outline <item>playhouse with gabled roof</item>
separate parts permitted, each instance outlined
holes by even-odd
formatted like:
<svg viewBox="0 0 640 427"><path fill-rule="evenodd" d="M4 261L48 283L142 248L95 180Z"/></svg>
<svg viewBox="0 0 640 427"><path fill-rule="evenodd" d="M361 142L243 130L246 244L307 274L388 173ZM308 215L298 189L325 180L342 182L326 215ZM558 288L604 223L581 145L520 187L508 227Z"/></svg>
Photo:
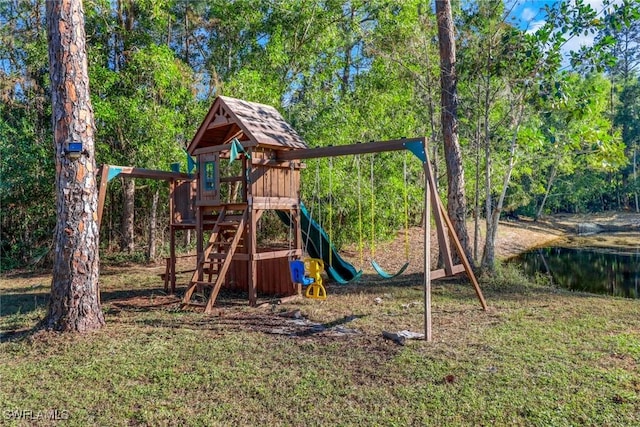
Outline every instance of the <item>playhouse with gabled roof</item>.
<svg viewBox="0 0 640 427"><path fill-rule="evenodd" d="M183 300L185 306L200 304L192 299L197 291L207 295L204 312L211 312L221 286L248 291L250 304L255 304L258 292L285 295L295 294L297 289L288 274L288 260L302 256L300 221L300 161L277 161L278 153L308 147L274 107L261 104L220 96L214 102L187 149L189 154L196 157L198 174L195 196L195 211L192 217L196 231L198 263ZM292 236L287 248L259 248L257 240L258 221L266 210L285 211L292 220L290 232ZM179 227L181 221L176 221L174 226Z"/></svg>

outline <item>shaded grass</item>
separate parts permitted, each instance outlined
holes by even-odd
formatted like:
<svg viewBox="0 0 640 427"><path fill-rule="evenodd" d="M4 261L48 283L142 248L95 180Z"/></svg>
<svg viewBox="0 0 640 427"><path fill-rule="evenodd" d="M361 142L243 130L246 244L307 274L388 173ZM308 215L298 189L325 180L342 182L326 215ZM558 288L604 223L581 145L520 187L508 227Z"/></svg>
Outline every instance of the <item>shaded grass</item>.
<svg viewBox="0 0 640 427"><path fill-rule="evenodd" d="M64 410L69 416L64 425L541 425L640 425L640 322L638 301L565 292L548 287L544 282L531 283L509 268L496 277L482 282L491 309L482 312L471 288L465 281L440 281L433 285L434 342L411 341L404 348L382 339L381 330L422 330L421 276L410 275L386 282L366 276L360 284L344 287L329 286L329 300L322 302L307 300L260 309L230 306L215 318L178 310L164 301L155 270L128 267L126 274L104 274L101 279L107 326L98 332L81 336L48 333L6 334L0 348L3 362L0 366L0 425L52 425L52 421L8 417L10 410ZM1 278L0 325L5 332L32 328L44 314L47 277ZM359 332L345 336L314 334L283 335L272 332L290 320L279 314L297 310L314 322L348 327Z"/></svg>

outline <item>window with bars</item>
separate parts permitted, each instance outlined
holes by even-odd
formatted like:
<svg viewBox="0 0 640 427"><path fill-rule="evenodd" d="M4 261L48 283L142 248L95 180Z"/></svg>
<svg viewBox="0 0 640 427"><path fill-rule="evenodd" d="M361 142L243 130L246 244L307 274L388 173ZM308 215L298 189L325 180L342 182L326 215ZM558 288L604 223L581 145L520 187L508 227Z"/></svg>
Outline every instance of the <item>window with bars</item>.
<svg viewBox="0 0 640 427"><path fill-rule="evenodd" d="M205 191L214 191L217 189L216 176L216 161L206 161L204 164L204 187Z"/></svg>

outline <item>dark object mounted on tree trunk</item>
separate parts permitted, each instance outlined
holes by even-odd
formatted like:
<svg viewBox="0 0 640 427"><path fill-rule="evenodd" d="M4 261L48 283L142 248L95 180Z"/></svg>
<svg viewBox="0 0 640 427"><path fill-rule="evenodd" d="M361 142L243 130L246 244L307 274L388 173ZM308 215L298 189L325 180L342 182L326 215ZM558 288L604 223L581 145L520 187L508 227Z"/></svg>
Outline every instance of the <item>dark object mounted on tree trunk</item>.
<svg viewBox="0 0 640 427"><path fill-rule="evenodd" d="M83 149L83 143L77 141L67 142L67 146L64 151L67 157L72 160L76 160L79 159L82 154L84 154Z"/></svg>

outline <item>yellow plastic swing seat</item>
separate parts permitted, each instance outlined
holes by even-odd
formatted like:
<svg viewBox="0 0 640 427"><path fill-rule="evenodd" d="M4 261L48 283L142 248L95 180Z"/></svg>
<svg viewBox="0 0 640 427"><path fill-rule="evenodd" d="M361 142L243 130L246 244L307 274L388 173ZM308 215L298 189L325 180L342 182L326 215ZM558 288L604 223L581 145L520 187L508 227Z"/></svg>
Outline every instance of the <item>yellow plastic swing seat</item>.
<svg viewBox="0 0 640 427"><path fill-rule="evenodd" d="M314 283L308 286L305 293L305 297L312 299L325 300L327 297L326 290L322 284Z"/></svg>
<svg viewBox="0 0 640 427"><path fill-rule="evenodd" d="M324 288L321 273L324 269L324 263L321 259L313 258L308 258L304 260L305 268L308 273L308 277L312 278L313 282L306 288L305 297L313 299L326 300L327 296L326 289Z"/></svg>

